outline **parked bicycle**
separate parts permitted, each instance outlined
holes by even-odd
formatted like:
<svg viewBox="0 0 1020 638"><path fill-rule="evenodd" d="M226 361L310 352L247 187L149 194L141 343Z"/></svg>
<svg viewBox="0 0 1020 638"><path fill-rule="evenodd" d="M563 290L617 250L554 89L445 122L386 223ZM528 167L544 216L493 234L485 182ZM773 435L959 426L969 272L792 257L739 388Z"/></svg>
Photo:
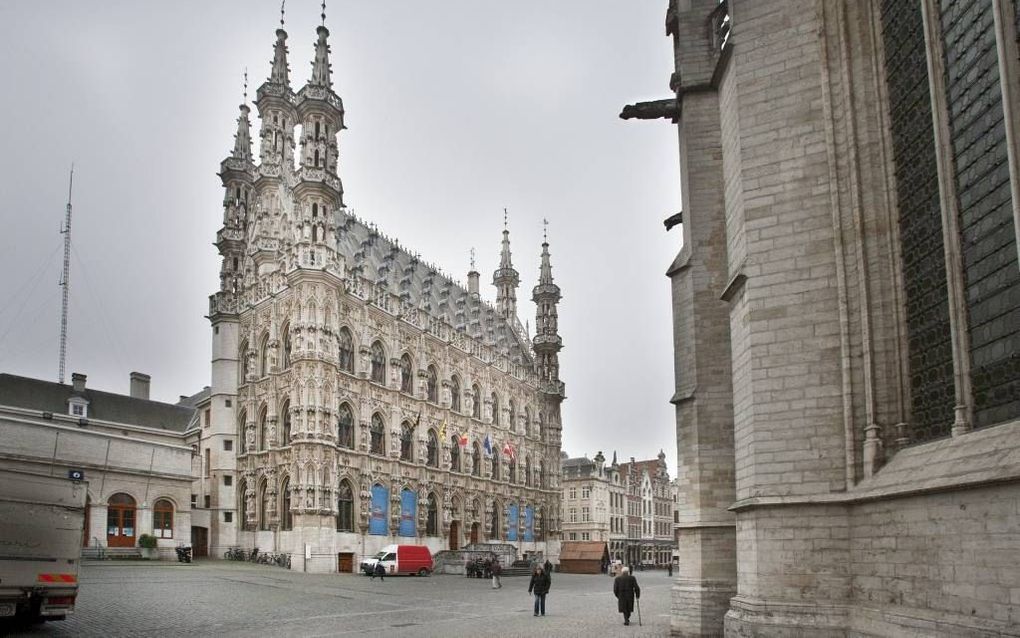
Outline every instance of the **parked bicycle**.
<svg viewBox="0 0 1020 638"><path fill-rule="evenodd" d="M241 548L236 546L230 548L224 553L224 558L228 560L242 561L246 560L248 556L246 551Z"/></svg>

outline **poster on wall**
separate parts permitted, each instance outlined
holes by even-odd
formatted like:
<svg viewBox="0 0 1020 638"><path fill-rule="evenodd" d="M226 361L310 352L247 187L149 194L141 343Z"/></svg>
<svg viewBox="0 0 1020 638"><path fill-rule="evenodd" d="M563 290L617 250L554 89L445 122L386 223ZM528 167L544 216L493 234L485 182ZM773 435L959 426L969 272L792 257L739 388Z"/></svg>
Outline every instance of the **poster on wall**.
<svg viewBox="0 0 1020 638"><path fill-rule="evenodd" d="M404 489L401 493L401 506L400 519L398 531L398 536L413 537L416 535L416 522L417 494L413 491L409 489Z"/></svg>
<svg viewBox="0 0 1020 638"><path fill-rule="evenodd" d="M531 505L525 507L524 511L525 513L525 521L524 542L534 542L534 509Z"/></svg>
<svg viewBox="0 0 1020 638"><path fill-rule="evenodd" d="M507 541L518 541L519 514L518 504L511 504L508 509Z"/></svg>
<svg viewBox="0 0 1020 638"><path fill-rule="evenodd" d="M388 489L380 485L373 485L371 492L371 507L369 517L369 534L374 535L388 535L388 512L389 500Z"/></svg>

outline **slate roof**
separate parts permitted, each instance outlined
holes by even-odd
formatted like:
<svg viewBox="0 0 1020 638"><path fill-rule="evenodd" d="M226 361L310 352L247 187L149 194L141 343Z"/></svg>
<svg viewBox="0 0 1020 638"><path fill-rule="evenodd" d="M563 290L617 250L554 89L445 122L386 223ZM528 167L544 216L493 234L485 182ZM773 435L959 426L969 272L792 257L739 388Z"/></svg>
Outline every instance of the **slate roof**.
<svg viewBox="0 0 1020 638"><path fill-rule="evenodd" d="M441 272L433 265L428 264L345 209L336 211L337 225L337 250L346 260L349 267L356 273L378 285L382 285L405 301L471 336L494 346L501 352L521 362L533 362L529 345L517 335L506 319L501 316L491 304L473 297L463 285Z"/></svg>
<svg viewBox="0 0 1020 638"><path fill-rule="evenodd" d="M82 395L88 402L88 418L175 432L185 432L195 412L194 407L170 404L90 389L86 387ZM64 415L68 414L68 400L75 394L71 385L0 373L0 405Z"/></svg>
<svg viewBox="0 0 1020 638"><path fill-rule="evenodd" d="M579 458L569 458L561 461L561 471L564 479L589 476L594 469L594 461L584 456Z"/></svg>

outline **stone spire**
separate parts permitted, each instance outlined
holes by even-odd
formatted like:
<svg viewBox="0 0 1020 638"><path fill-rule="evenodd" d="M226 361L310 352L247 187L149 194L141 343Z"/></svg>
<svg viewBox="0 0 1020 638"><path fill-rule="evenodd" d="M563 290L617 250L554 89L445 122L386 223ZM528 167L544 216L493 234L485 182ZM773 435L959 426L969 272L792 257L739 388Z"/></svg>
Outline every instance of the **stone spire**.
<svg viewBox="0 0 1020 638"><path fill-rule="evenodd" d="M563 384L559 381L558 353L562 346L562 340L558 333L558 323L557 306L561 296L560 289L553 281L548 240L544 239L542 248L539 283L533 290L533 301L537 304L536 325L536 333L533 339L533 347L536 355L538 372L546 393L563 396Z"/></svg>
<svg viewBox="0 0 1020 638"><path fill-rule="evenodd" d="M237 122L237 131L235 135L234 147L231 156L233 158L248 163L252 162L251 137L251 128L249 117L250 109L247 104L247 69L244 76L244 102L239 106L240 112Z"/></svg>
<svg viewBox="0 0 1020 638"><path fill-rule="evenodd" d="M277 38L274 48L274 56L269 83L280 85L289 89L289 67L287 59L288 50L286 45L287 33L283 28L281 19L281 27L275 31Z"/></svg>
<svg viewBox="0 0 1020 638"><path fill-rule="evenodd" d="M496 307L501 316L507 319L512 319L516 317L517 310L516 305L516 291L519 284L519 274L512 265L509 236L507 225L507 212L504 208L504 225L500 264L498 269L494 271L493 282L497 289L497 300Z"/></svg>
<svg viewBox="0 0 1020 638"><path fill-rule="evenodd" d="M329 60L330 48L327 41L329 35L329 31L325 26L325 1L322 1L322 23L316 30L318 37L315 48L315 58L313 62L313 69L311 78L309 84L328 88L332 88L331 75L331 66Z"/></svg>

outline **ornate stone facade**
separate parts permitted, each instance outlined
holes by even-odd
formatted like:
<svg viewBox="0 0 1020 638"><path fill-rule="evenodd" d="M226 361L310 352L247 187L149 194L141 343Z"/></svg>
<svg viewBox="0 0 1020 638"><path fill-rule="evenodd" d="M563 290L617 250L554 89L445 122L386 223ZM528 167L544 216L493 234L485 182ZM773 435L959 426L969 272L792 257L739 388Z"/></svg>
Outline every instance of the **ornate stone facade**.
<svg viewBox="0 0 1020 638"><path fill-rule="evenodd" d="M499 299L495 308L479 299L478 272L471 271L467 290L345 209L339 175L338 135L344 128L344 105L331 86L327 27L318 27L312 78L297 94L290 89L285 30L278 29L271 78L258 89L256 104L261 120L259 165L252 160L248 106L242 104L233 153L220 166L225 193L223 225L215 242L223 259L220 288L209 300L214 337L210 437L236 437L237 447L218 469L236 474L235 486L220 490L220 504L234 503L235 524L221 526L215 545L238 544L291 552L307 571L336 571L345 554L356 559L390 543L423 543L435 551L493 539L515 543L522 550L558 553L559 512L560 404L565 395L558 368L559 337L555 310L561 294L552 277L548 243L543 243L540 280L532 296L538 307L533 340L516 316L517 272L511 264L509 233L504 229L501 265L494 277Z"/></svg>

